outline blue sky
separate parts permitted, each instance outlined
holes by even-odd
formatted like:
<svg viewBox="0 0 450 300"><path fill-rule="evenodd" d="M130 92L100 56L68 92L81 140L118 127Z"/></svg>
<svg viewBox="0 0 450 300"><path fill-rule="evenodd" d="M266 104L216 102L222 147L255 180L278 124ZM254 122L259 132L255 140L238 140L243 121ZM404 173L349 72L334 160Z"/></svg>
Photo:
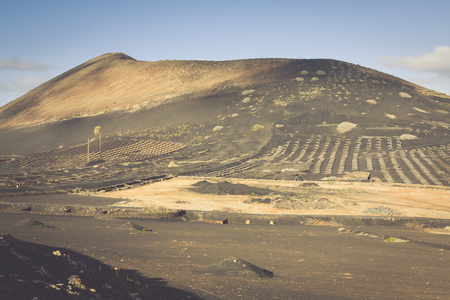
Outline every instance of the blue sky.
<svg viewBox="0 0 450 300"><path fill-rule="evenodd" d="M385 72L450 95L450 4L449 0L409 1L400 0L392 1L339 0L329 1L246 0L198 1L166 1L65 0L45 1L3 0L0 7L0 107L44 82L92 58L108 52L123 52L139 60L149 61L186 59L223 60L250 58L331 58L358 64Z"/></svg>

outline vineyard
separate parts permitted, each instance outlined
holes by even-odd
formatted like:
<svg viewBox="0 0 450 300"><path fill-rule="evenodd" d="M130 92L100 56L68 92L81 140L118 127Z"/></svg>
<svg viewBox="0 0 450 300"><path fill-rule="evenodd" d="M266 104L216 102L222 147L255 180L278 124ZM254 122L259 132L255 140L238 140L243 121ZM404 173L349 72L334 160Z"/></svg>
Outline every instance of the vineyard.
<svg viewBox="0 0 450 300"><path fill-rule="evenodd" d="M0 129L0 186L15 187L15 182L24 182L32 186L42 184L39 188L107 187L156 176L170 175L253 178L276 180L335 181L370 181L397 184L433 186L450 186L450 145L448 120L450 97L436 93L395 77L356 65L334 60L316 59L287 60L283 59L261 59L217 62L181 61L151 63L137 62L122 55L108 55L98 59L98 64L103 67L91 71L111 80L111 85L121 82L123 74L119 67L126 58L137 85L129 85L125 100L116 93L106 95L98 91L96 101L90 101L85 115L78 111L65 115L73 107L62 107L58 97L67 96L65 91L79 85L79 79L64 73L66 89L62 89L52 81L43 87L45 93L33 91L3 114L7 124L27 125L29 113L21 115L22 110L40 111L37 99L48 94L55 95L45 107L58 117L57 121L46 120L47 115L34 114L39 122L49 121L41 127ZM84 134L99 124L103 126L104 139L102 143L96 138L87 143ZM103 74L103 68L117 71L115 80ZM83 97L84 90L73 90L74 103ZM141 78L158 78L157 83L141 82ZM134 75L138 63L143 68ZM92 69L87 63L80 69ZM97 91L97 85L92 85L92 91ZM90 83L89 76L83 79Z"/></svg>
<svg viewBox="0 0 450 300"><path fill-rule="evenodd" d="M241 173L255 168L259 163L264 162L283 164L294 166L300 164L308 166L309 180L332 180L353 172L366 172L372 178L378 178L381 182L412 184L450 186L450 145L431 146L411 149L403 149L401 140L397 137L379 136L365 136L350 138L344 138L337 136L330 136L313 135L294 140L289 139L274 147L258 158L203 174L201 175L223 177Z"/></svg>
<svg viewBox="0 0 450 300"><path fill-rule="evenodd" d="M417 184L426 185L450 186L450 144L412 148L404 148L399 137L379 136L344 137L338 136L308 135L295 138L283 138L279 143L258 156L248 160L221 166L214 167L208 171L190 171L189 175L212 177L237 177L275 178L264 173L274 165L281 166L285 168L294 168L299 165L299 173L307 174L306 179L311 180L337 180L351 174L366 174L367 181L374 180L389 183ZM71 169L83 167L90 163L98 162L112 164L120 164L151 159L165 154L172 153L185 148L184 144L174 142L124 138L107 138L102 142L101 151L98 140L90 143L88 161L87 143L75 146L26 155L9 162L22 169ZM280 178L291 179L297 178L286 176L281 174Z"/></svg>
<svg viewBox="0 0 450 300"><path fill-rule="evenodd" d="M102 141L100 152L100 144L97 140L89 145L89 160L88 158L87 143L71 147L58 149L39 153L35 153L23 156L22 158L16 159L14 163L19 167L24 168L68 169L85 166L88 162L103 161L108 163L115 164L143 160L173 152L185 147L180 143L165 141L131 139L111 138L107 138Z"/></svg>

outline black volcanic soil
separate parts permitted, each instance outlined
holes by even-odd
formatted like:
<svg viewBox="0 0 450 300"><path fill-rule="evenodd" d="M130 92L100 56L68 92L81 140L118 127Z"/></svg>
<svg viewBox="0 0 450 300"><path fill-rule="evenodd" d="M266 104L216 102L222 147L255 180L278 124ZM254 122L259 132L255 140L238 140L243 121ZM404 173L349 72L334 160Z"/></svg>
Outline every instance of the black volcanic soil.
<svg viewBox="0 0 450 300"><path fill-rule="evenodd" d="M253 187L243 184L234 184L226 181L216 182L218 183L213 183L206 181L200 181L192 185L191 190L196 192L205 194L222 195L268 195L275 192L269 189L259 188Z"/></svg>
<svg viewBox="0 0 450 300"><path fill-rule="evenodd" d="M138 220L120 219L106 209L101 213L91 206L95 217L71 217L66 204L70 196L57 197L62 193L86 190L90 193L124 192L127 199L137 187L148 188L155 199L165 200L151 189L153 183L182 175L193 180L236 178L265 180L267 188L275 181L302 181L333 185L339 182L356 183L367 198L382 189L382 204L389 204L390 199L401 199L397 209L411 211L428 208L427 196L434 195L431 208L445 216L447 188L450 184L450 141L448 116L450 112L448 98L395 77L345 62L324 59L312 60L261 59L220 62L186 61L142 62L116 52L95 58L53 79L0 109L0 196L16 196L19 203L13 214L0 214L1 265L9 268L0 275L0 294L21 299L70 297L72 291L88 297L119 299L125 298L204 299L350 299L373 298L412 299L449 298L449 235L435 235L418 228L359 227L341 229L329 226L283 226L232 224L222 225L181 221L180 217L159 221L142 218ZM273 273L274 277L261 279L203 274L194 271L214 266L230 256ZM208 194L258 193L252 187L218 184L200 186L199 205L211 203L216 195L208 198ZM32 203L22 208L25 195L44 195L39 200L51 209L61 209L62 216L39 215L42 211ZM93 129L102 126L102 150ZM181 199L177 205L192 205L192 199ZM330 221L313 220L316 225L338 224ZM94 202L107 204L116 200L98 198ZM2 203L0 208L9 210L11 203ZM89 207L91 196L81 201ZM428 192L437 185L439 193ZM261 202L244 205L265 206ZM277 220L287 219L292 220L281 214ZM373 183L372 193L365 191ZM409 197L405 192L420 194ZM242 206L239 195L233 195ZM376 194L370 201L378 202Z"/></svg>
<svg viewBox="0 0 450 300"><path fill-rule="evenodd" d="M168 286L166 280L159 278L147 278L132 270L120 269L109 266L96 259L78 253L74 251L62 248L58 248L21 240L9 235L1 235L0 240L0 246L2 269L2 277L0 281L0 294L6 299L76 299L100 297L111 299L124 299L132 297L146 299L201 299L191 293ZM28 226L27 230L33 230L34 226Z"/></svg>
<svg viewBox="0 0 450 300"><path fill-rule="evenodd" d="M448 235L431 234L423 230L400 227L373 227L343 228L328 226L241 225L237 224L220 225L177 221L173 222L143 219L131 220L111 218L67 217L12 214L2 214L0 220L1 247L2 273L0 279L1 295L13 295L18 299L68 297L67 290L93 297L97 294L103 298L120 299L133 295L147 299L155 297L167 299L272 299L276 297L287 299L409 299L418 297L422 299L448 298L450 247ZM260 269L273 273L275 277L258 279L220 261L232 257L249 263ZM21 220L31 218L50 227L18 226ZM225 275L197 272L219 266L232 268L227 272L218 272ZM127 230L116 230L130 222L153 231Z"/></svg>
<svg viewBox="0 0 450 300"><path fill-rule="evenodd" d="M0 192L11 192L18 180L31 190L59 191L77 188L100 189L123 185L157 176L173 174L213 177L230 177L299 180L341 180L347 173L362 172L380 182L446 186L450 185L450 142L448 116L450 112L446 99L393 76L344 62L324 59L298 60L269 59L222 62L138 62L122 54L108 54L94 59L49 82L3 108L0 118L15 125L0 130ZM32 120L25 117L45 104L49 114L58 114L62 117L51 122L38 114L32 115L43 123L28 126L18 120ZM95 126L102 126L102 141L115 145L101 153L93 132ZM77 102L85 112L63 117L68 108L63 104L70 99ZM91 159L106 162L96 165L87 165L87 138L90 142ZM123 81L124 73L128 77L125 86L114 93L107 90ZM153 84L141 80L144 74L154 79ZM53 96L44 99L39 91L45 91ZM153 149L145 148L149 143L156 143ZM127 108L122 106L125 98L129 100ZM77 157L78 161L69 163L70 157ZM164 142L180 147L165 147Z"/></svg>

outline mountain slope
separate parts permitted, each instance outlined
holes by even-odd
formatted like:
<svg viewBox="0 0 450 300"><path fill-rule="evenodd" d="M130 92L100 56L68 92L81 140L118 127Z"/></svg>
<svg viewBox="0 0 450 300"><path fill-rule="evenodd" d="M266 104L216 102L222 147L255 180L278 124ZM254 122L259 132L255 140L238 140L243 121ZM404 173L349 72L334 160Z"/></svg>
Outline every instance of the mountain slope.
<svg viewBox="0 0 450 300"><path fill-rule="evenodd" d="M114 53L100 56L78 66L47 82L0 109L1 127L18 126L25 126L39 123L55 121L81 116L89 116L119 110L134 110L144 107L153 107L180 96L185 95L196 97L208 94L215 91L235 86L240 87L251 84L255 81L261 83L270 80L272 70L283 66L288 60L266 60L262 63L257 60L247 60L227 62L183 61L170 61L148 62L138 61L122 53Z"/></svg>
<svg viewBox="0 0 450 300"><path fill-rule="evenodd" d="M307 179L342 178L353 172L364 172L385 182L450 185L450 139L448 135L450 108L447 97L390 75L349 63L326 59L259 59L216 62L210 61L169 61L149 62L137 61L120 52L97 57L51 80L0 109L1 131L0 155L30 154L14 161L16 167L40 167L62 169L82 167L86 159L86 140L93 137L92 129L101 125L108 152L102 157L111 165L140 161L148 164L148 174L174 173L267 178ZM30 153L49 151L34 157ZM70 164L64 157L74 158ZM177 145L172 152L170 145Z"/></svg>
<svg viewBox="0 0 450 300"><path fill-rule="evenodd" d="M301 72L314 66L316 70L324 69L326 73L315 78L326 79L313 84L314 91L310 90L311 86L304 81L297 82L307 87L303 93L291 95L299 100L308 93L315 93L313 97L327 96L332 100L368 100L361 97L369 96L370 91L384 89L387 84L392 88L412 90L418 96L428 98L429 91L389 75L355 65L329 60L308 60L262 59L217 62L207 61L168 61L150 62L138 61L122 53L113 53L100 56L78 66L47 82L0 109L1 128L15 126L27 126L39 123L52 122L83 116L90 116L118 110L134 110L157 106L181 96L196 98L226 91L232 88L241 88L265 85L272 83L286 84L291 80L310 80L316 76L313 72L303 77ZM381 101L387 101L387 94ZM380 98L377 94L371 94L376 98ZM361 85L362 90L358 90Z"/></svg>

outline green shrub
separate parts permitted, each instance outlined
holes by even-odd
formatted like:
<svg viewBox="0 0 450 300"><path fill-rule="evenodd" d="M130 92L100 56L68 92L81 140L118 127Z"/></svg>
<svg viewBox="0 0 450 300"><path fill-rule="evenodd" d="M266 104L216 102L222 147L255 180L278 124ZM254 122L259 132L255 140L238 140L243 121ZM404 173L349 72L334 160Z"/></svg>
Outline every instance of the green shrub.
<svg viewBox="0 0 450 300"><path fill-rule="evenodd" d="M78 187L73 190L71 191L74 193L86 193L86 190L80 187Z"/></svg>
<svg viewBox="0 0 450 300"><path fill-rule="evenodd" d="M253 127L253 131L258 131L264 128L264 126L259 124L255 124Z"/></svg>
<svg viewBox="0 0 450 300"><path fill-rule="evenodd" d="M385 239L385 242L392 243L400 243L407 242L407 240L399 239L401 238L391 237L387 237L389 238Z"/></svg>

